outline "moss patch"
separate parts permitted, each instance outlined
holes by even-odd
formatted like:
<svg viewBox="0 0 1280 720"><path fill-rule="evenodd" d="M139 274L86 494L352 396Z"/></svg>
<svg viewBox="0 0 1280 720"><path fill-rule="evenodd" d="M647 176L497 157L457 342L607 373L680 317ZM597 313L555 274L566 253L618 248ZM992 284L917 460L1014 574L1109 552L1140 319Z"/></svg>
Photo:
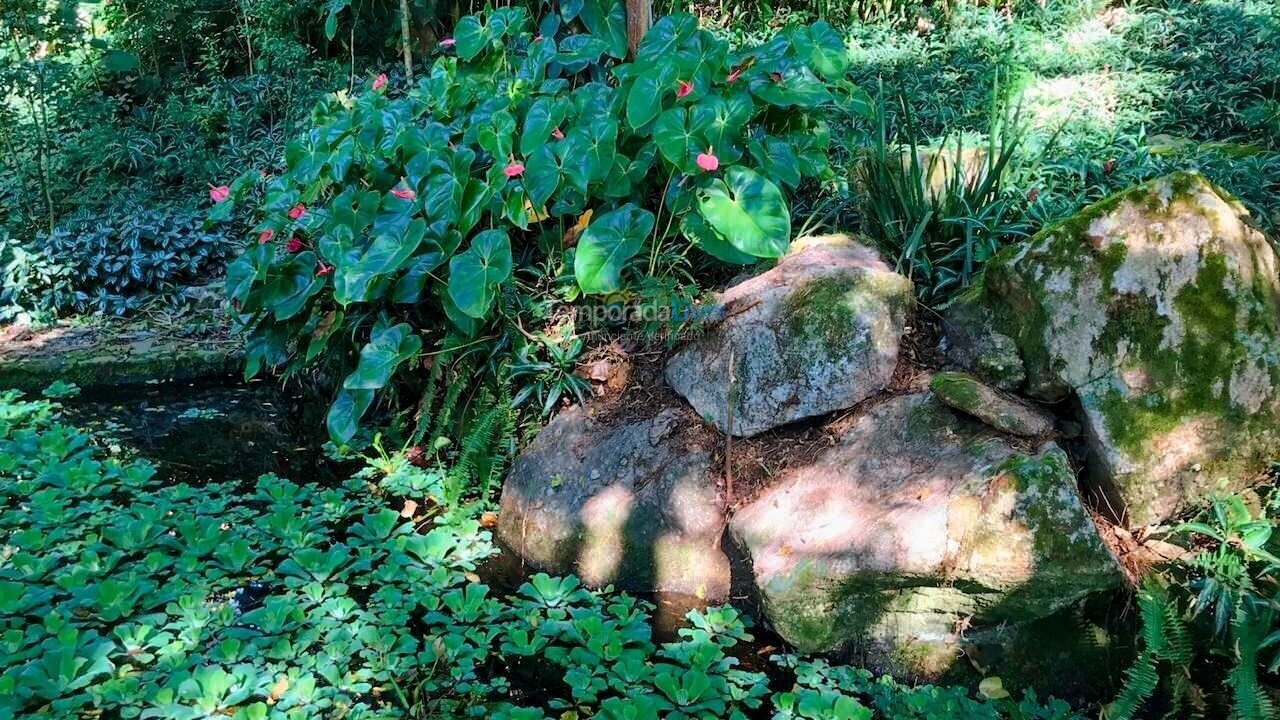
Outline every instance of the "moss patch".
<svg viewBox="0 0 1280 720"><path fill-rule="evenodd" d="M930 382L929 389L942 398L947 404L962 410L971 411L980 405L980 387L977 381L965 374L953 372L940 372L935 375Z"/></svg>

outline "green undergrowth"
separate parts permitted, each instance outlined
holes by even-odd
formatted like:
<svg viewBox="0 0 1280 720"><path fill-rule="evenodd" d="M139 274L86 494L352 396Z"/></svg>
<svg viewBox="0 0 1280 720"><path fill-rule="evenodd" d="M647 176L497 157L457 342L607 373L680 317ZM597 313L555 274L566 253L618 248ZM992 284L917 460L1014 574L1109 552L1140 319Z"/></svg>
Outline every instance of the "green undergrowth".
<svg viewBox="0 0 1280 720"><path fill-rule="evenodd" d="M122 460L87 434L63 423L52 400L25 400L12 391L0 395L0 527L5 546L0 575L0 716L78 718L508 718L815 718L1072 718L1070 708L1057 701L981 699L962 688L901 685L863 670L789 655L772 656L768 672L741 670L734 655L752 640L745 618L729 606L691 613L674 642L655 642L648 603L620 593L587 591L574 579L534 575L511 596L497 594L474 574L495 546L469 510L447 510L432 500L442 494L440 473L398 463L389 477L368 470L340 484L302 485L270 474L255 479L195 486L170 481L144 460Z"/></svg>

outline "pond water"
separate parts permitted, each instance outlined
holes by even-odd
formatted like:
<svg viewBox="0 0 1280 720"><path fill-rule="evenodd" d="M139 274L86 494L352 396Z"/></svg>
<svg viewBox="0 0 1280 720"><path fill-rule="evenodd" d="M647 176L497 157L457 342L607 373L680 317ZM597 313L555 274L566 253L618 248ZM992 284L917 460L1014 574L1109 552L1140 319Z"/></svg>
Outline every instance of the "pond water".
<svg viewBox="0 0 1280 720"><path fill-rule="evenodd" d="M303 399L266 382L204 382L196 383L171 382L90 389L64 404L64 414L70 422L91 431L106 444L137 453L153 461L162 472L176 481L195 484L214 481L249 480L269 471L300 482L336 480L336 469L320 450L323 440L313 428L322 427L314 409Z"/></svg>

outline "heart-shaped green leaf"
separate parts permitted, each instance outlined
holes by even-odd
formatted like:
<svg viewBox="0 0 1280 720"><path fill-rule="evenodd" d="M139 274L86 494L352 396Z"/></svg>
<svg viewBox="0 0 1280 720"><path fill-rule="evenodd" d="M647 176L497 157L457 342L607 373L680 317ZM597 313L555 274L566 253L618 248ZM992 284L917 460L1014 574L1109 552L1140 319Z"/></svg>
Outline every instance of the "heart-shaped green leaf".
<svg viewBox="0 0 1280 720"><path fill-rule="evenodd" d="M579 286L585 292L591 294L603 294L617 290L621 284L621 273L628 260L636 254L653 228L654 215L631 204L626 205L596 218L589 224L579 240L574 259L575 276Z"/></svg>
<svg viewBox="0 0 1280 720"><path fill-rule="evenodd" d="M488 230L478 234L472 241L469 249L451 259L448 286L449 296L460 311L473 318L482 319L487 315L494 300L496 287L510 276L513 262L509 238L505 232L500 230Z"/></svg>
<svg viewBox="0 0 1280 720"><path fill-rule="evenodd" d="M734 165L726 172L724 181L716 180L699 194L698 207L700 212L714 230L725 238L738 250L756 257L780 257L786 250L790 241L790 223L789 210L779 188L754 170Z"/></svg>

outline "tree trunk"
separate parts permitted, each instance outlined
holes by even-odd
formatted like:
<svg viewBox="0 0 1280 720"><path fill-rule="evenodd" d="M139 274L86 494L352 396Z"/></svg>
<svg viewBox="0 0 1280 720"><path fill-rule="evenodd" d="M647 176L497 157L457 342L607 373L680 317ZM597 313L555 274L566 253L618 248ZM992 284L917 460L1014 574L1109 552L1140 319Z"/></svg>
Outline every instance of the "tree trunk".
<svg viewBox="0 0 1280 720"><path fill-rule="evenodd" d="M630 56L634 55L644 35L648 30L652 22L651 0L625 0L627 23L628 51Z"/></svg>
<svg viewBox="0 0 1280 720"><path fill-rule="evenodd" d="M411 46L411 26L410 11L408 0L400 0L403 54L406 76L406 82L407 86L412 87L413 79L413 66Z"/></svg>

